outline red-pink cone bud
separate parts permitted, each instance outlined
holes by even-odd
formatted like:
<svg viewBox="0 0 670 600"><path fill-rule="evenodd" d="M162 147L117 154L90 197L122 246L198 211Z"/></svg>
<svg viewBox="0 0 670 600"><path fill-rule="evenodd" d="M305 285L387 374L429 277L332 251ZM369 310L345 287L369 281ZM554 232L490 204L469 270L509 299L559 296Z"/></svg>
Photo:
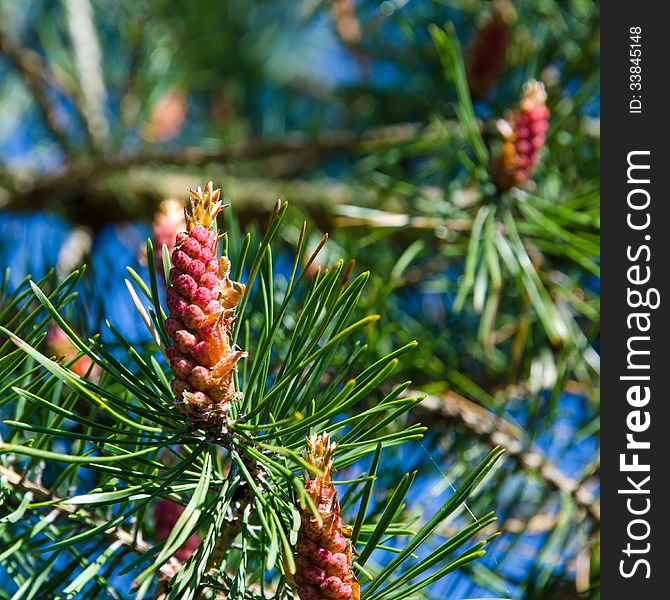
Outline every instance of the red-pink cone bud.
<svg viewBox="0 0 670 600"><path fill-rule="evenodd" d="M332 0L332 13L337 35L345 44L355 45L360 43L362 36L361 27L357 17L353 0Z"/></svg>
<svg viewBox="0 0 670 600"><path fill-rule="evenodd" d="M505 119L498 121L497 126L503 140L502 152L498 160L493 163L491 171L495 182L499 190L503 191L515 186L520 186L527 182L538 163L540 153L545 143L545 134L549 127L549 110L546 106L546 92L543 84L535 80L530 80L524 85L523 94L519 107Z"/></svg>
<svg viewBox="0 0 670 600"><path fill-rule="evenodd" d="M331 442L327 433L307 438L308 453L304 457L319 475L313 478L309 474L305 474L305 489L317 508L320 519L315 516L309 507L300 507L301 517L301 525L294 550L294 557L296 565L296 575L288 576L289 582L295 588L301 600L360 600L360 588L352 568L352 546L348 536L348 529L341 525L340 508L335 488L331 481L331 472L333 468L333 454L338 444Z"/></svg>
<svg viewBox="0 0 670 600"><path fill-rule="evenodd" d="M477 31L469 51L467 59L467 77L470 90L473 99L484 99L488 97L505 63L507 49L509 44L510 25L516 20L516 14L510 0L494 0L491 4L491 10Z"/></svg>
<svg viewBox="0 0 670 600"><path fill-rule="evenodd" d="M156 538L160 541L167 539L184 510L184 507L169 500L165 499L159 499L154 505L154 521ZM189 558L197 548L200 542L199 537L197 533L193 533L179 549L175 552L174 556L183 562Z"/></svg>
<svg viewBox="0 0 670 600"><path fill-rule="evenodd" d="M162 201L157 212L154 216L154 220L152 230L152 235L154 247L154 262L157 273L164 277L163 268L162 251L163 243L167 246L169 254L172 254L175 244L175 239L178 233L185 229L184 212L183 203L175 199L167 199Z"/></svg>
<svg viewBox="0 0 670 600"><path fill-rule="evenodd" d="M142 133L144 138L152 142L158 141L163 142L169 141L175 138L181 131L187 115L187 98L184 91L176 88L173 88L162 95L152 109L150 115L148 122L145 122Z"/></svg>
<svg viewBox="0 0 670 600"><path fill-rule="evenodd" d="M74 359L79 354L79 350L69 339L64 331L55 324L49 328L45 341L46 348L48 353L68 363ZM83 355L70 365L70 370L81 377L85 377L94 382L98 381L100 374L100 367L92 362L88 356Z"/></svg>
<svg viewBox="0 0 670 600"><path fill-rule="evenodd" d="M211 181L204 190L191 191L192 198L185 212L186 231L176 234L167 300L170 317L166 322L166 330L173 343L166 353L175 378L171 385L177 406L195 424L212 432L219 431L229 411L229 403L236 398L232 378L236 362L247 353L232 349L230 336L234 310L243 294L245 285L230 280L230 261L225 257L216 258L217 235L213 228L217 214L224 208L219 200L220 190L214 190Z"/></svg>

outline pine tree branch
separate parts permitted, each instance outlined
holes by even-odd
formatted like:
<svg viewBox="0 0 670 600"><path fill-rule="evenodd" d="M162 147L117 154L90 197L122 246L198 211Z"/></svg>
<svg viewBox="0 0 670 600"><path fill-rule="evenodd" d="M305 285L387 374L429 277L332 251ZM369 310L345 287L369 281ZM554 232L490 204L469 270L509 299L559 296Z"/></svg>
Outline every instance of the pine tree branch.
<svg viewBox="0 0 670 600"><path fill-rule="evenodd" d="M48 130L66 153L70 153L72 148L64 128L59 121L53 108L46 95L44 87L49 81L42 59L35 51L21 47L9 40L5 32L0 27L0 50L14 66L21 76L26 86L32 95Z"/></svg>
<svg viewBox="0 0 670 600"><path fill-rule="evenodd" d="M137 167L121 173L89 179L77 189L70 189L70 182L60 181L52 189L42 181L28 190L24 185L31 177L5 171L6 194L0 189L0 208L11 210L53 210L66 217L72 223L95 229L108 224L136 220L151 220L161 201L170 197L184 198L187 189L193 185L194 176L185 169L179 172L149 167ZM310 212L318 223L323 222L322 216L327 215L329 224L337 206L357 202L373 205L381 201L382 194L365 187L326 179L311 181L292 179L250 178L223 173L222 179L228 198L232 199L238 212L249 214L269 212L278 198L284 198ZM3 182L3 173L0 168L0 188ZM468 227L454 221L454 227Z"/></svg>
<svg viewBox="0 0 670 600"><path fill-rule="evenodd" d="M522 441L522 432L510 423L480 406L451 391L440 397L413 390L406 390L407 397L425 395L423 402L417 406L417 411L429 414L432 418L455 419L474 432L493 447L498 446L506 448L509 456L522 466L537 472L555 489L572 497L576 504L586 510L599 526L600 522L600 503L583 481L578 481L564 474L539 451L528 447Z"/></svg>
<svg viewBox="0 0 670 600"><path fill-rule="evenodd" d="M105 523L81 507L64 502L40 484L34 482L12 469L0 465L0 477L8 483L19 492L31 495L31 501L37 503L47 502L54 503L49 505L50 513L60 513L64 515L75 515L88 521L93 528ZM144 554L152 548L140 538L118 526L107 530L102 535L106 538L118 542L136 554ZM174 557L159 568L159 579L163 582L157 587L155 596L156 600L164 597L167 583L180 569L183 563ZM224 550L240 530L236 528L238 524L234 524L230 533L223 536L217 546L218 550ZM199 598L206 598L202 595L207 585L203 584L200 589Z"/></svg>
<svg viewBox="0 0 670 600"><path fill-rule="evenodd" d="M103 76L102 53L100 42L93 15L93 9L90 0L66 0L65 4L67 24L79 81L77 103L79 114L85 125L89 141L94 148L99 149L107 146L110 130L105 111L105 104L107 100L107 93Z"/></svg>
<svg viewBox="0 0 670 600"><path fill-rule="evenodd" d="M191 147L169 152L148 151L129 156L79 158L61 171L47 175L4 169L0 184L5 189L0 204L3 208L19 210L29 207L31 211L56 209L74 222L95 228L111 222L151 218L161 200L169 196L182 197L192 184L194 172L199 172L208 165L224 165L249 161L261 161L260 170L266 174L286 176L286 165L290 165L291 173L299 171L301 165L310 168L337 153L366 153L408 141L420 135L441 135L412 124L399 124L358 133L347 130L328 132L314 138L296 133L276 141L252 140L212 150ZM258 203L253 197L260 190L274 202L283 189L294 200L319 206L355 202L364 193L361 189L329 181L317 184L296 181L239 179L241 200L236 199L236 203L244 203L246 198ZM180 174L176 176L171 167L180 167ZM226 176L226 188L234 188L229 183ZM192 176L186 176L186 169Z"/></svg>
<svg viewBox="0 0 670 600"><path fill-rule="evenodd" d="M131 168L145 165L164 166L195 167L211 164L226 164L292 154L305 154L323 159L339 153L367 152L409 141L421 134L422 126L411 123L402 123L368 130L360 133L350 130L333 130L313 137L297 132L276 140L253 139L211 150L198 147L185 147L170 151L158 151L148 150L131 155L121 155L93 160L82 158L62 172L49 177L34 178L32 190L60 188L76 189L91 177L126 171Z"/></svg>
<svg viewBox="0 0 670 600"><path fill-rule="evenodd" d="M33 501L37 503L47 502L54 503L49 506L50 510L59 512L65 515L73 515L85 519L94 527L101 525L105 522L98 519L88 511L77 505L69 504L51 493L48 489L10 468L0 465L0 476L19 492L32 494ZM129 532L117 526L107 530L102 535L107 538L119 542L136 554L142 554L151 549L149 545ZM159 571L170 573L166 564Z"/></svg>

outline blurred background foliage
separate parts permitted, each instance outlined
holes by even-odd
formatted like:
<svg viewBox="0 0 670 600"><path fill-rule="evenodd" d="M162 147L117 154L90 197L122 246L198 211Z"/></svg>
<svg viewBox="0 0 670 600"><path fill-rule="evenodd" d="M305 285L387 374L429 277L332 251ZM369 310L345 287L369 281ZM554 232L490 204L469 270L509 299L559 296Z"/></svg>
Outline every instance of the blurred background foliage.
<svg viewBox="0 0 670 600"><path fill-rule="evenodd" d="M222 186L243 230L263 227L278 197L290 200L285 246L294 245L304 218L312 248L326 231L331 239L319 258L321 268L355 257L354 273L371 271L362 310L383 315L367 332L371 351L380 356L416 338L418 347L402 359L394 383L412 380L411 391L427 395L410 418L430 426L420 453L398 456L398 472L382 474L392 480L414 463L425 491L408 510L418 513L496 443L509 449L502 467L468 507L478 516L495 507L502 533L486 557L434 587L432 598L598 598L599 490L599 359L599 5L589 0L416 0L186 1L0 0L0 265L10 269L6 287L11 290L29 273L37 280L53 267L62 277L84 262L90 265L68 316L82 333L116 343L104 324L106 319L138 346L150 341L123 287L126 264L146 275L146 258L141 251L161 199L184 198L186 189L209 179ZM524 82L533 77L545 83L551 117L541 163L524 189L496 190L488 166L501 150L495 121L517 106ZM484 53L489 82L472 71L477 52ZM286 279L291 258L288 249L274 275ZM491 22L497 23L497 41L480 41Z"/></svg>

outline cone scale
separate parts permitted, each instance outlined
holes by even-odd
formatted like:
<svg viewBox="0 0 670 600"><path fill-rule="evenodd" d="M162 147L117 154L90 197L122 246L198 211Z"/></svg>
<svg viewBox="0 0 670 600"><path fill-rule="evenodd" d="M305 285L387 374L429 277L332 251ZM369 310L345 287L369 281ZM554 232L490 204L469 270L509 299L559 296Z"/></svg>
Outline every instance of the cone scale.
<svg viewBox="0 0 670 600"><path fill-rule="evenodd" d="M166 322L166 330L173 344L165 351L175 378L171 383L177 407L193 424L214 434L221 432L230 408L230 403L237 398L232 382L235 365L246 353L232 348L231 329L234 319L234 311L244 292L244 285L230 280L230 262L228 257L216 257L217 236L215 225L215 218L224 207L220 200L220 189L214 190L210 181L205 189L190 190L191 198L185 210L186 231L177 234L171 260L167 301L170 316Z"/></svg>
<svg viewBox="0 0 670 600"><path fill-rule="evenodd" d="M352 569L353 547L348 537L349 529L342 524L339 504L335 488L331 481L331 473L333 466L333 454L337 445L325 434L314 435L307 439L308 453L305 458L315 469L318 474L314 479L305 474L305 490L310 496L319 514L318 519L309 507L300 507L301 525L294 551L296 573L289 579L301 600L360 600L359 584Z"/></svg>

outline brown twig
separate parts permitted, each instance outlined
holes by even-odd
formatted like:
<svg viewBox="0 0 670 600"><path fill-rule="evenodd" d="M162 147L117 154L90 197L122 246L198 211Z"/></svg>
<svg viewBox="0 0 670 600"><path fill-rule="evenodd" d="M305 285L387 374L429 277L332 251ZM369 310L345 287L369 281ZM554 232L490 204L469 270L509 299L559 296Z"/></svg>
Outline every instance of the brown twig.
<svg viewBox="0 0 670 600"><path fill-rule="evenodd" d="M19 491L32 494L35 503L50 502L50 510L55 510L64 515L69 515L81 518L97 526L104 524L87 510L77 505L69 504L64 500L54 495L47 489L10 468L0 465L0 476L4 479L13 487ZM129 532L117 526L106 530L101 534L110 539L119 542L133 552L138 554L142 554L150 550L150 546Z"/></svg>
<svg viewBox="0 0 670 600"><path fill-rule="evenodd" d="M161 201L168 197L183 197L195 178L202 179L202 172L195 173L195 168L175 170L139 166L124 173L92 178L73 190L70 182L60 179L52 185L46 185L46 178L36 184L30 179L23 176L12 181L20 190L0 195L0 208L14 210L54 210L70 219L73 223L95 229L108 224L132 220L151 220ZM309 211L315 221L323 227L332 223L330 216L335 206L363 201L372 205L380 200L381 194L371 189L326 179L314 181L286 179L249 178L226 174L221 176L219 168L207 171L207 178L219 178L226 191L226 198L232 200L244 223L244 217L269 211L279 197ZM2 187L2 174L0 170L0 187Z"/></svg>
<svg viewBox="0 0 670 600"><path fill-rule="evenodd" d="M0 29L0 53L4 54L15 67L21 76L25 84L31 93L38 107L47 128L63 149L68 152L72 149L64 128L60 122L46 96L45 87L49 82L49 78L45 70L41 57L33 50L20 47L8 39L7 34Z"/></svg>
<svg viewBox="0 0 670 600"><path fill-rule="evenodd" d="M33 190L43 186L52 186L69 182L71 188L75 188L91 177L124 171L131 168L150 164L164 166L202 166L213 163L220 164L262 159L275 156L296 153L307 153L323 157L342 152L356 152L369 151L382 145L392 145L413 139L420 133L420 127L415 124L407 123L373 129L360 133L349 130L335 130L313 137L307 136L301 133L294 133L277 140L250 140L213 150L196 147L186 147L171 151L148 151L131 155L118 155L114 157L92 161L81 160L61 173L39 180L35 178Z"/></svg>
<svg viewBox="0 0 670 600"><path fill-rule="evenodd" d="M420 126L412 124L401 124L358 133L351 131L332 131L313 138L295 133L274 141L252 140L231 145L214 150L190 147L168 152L148 151L132 155L110 157L80 158L61 171L46 175L4 170L5 190L3 208L41 210L56 208L78 223L94 227L106 223L124 220L151 218L168 182L192 181L188 178L175 176L170 167L180 167L180 176L187 170L192 172L211 164L223 165L248 161L261 161L256 167L265 173L272 172L274 161L291 162L293 172L299 169L299 164L311 165L337 153L364 153L413 139L423 132ZM344 185L320 185L319 200L325 195L339 203L354 200L361 191L343 193ZM182 196L189 184L172 187L172 192ZM278 180L273 195L276 200L278 189L287 187ZM301 187L314 194L309 182L305 182ZM145 185L150 179L153 187ZM247 180L254 188L258 185Z"/></svg>
<svg viewBox="0 0 670 600"><path fill-rule="evenodd" d="M104 523L81 506L69 504L64 500L54 495L47 489L10 468L0 465L0 477L17 490L26 494L31 494L33 503L50 502L49 508L51 512L55 511L63 515L79 517L96 527ZM152 549L149 545L137 536L117 526L104 531L102 535L124 546L134 553L143 554ZM172 559L159 568L159 577L168 582L180 568L182 563L173 557ZM221 538L222 543L217 543L218 550L225 550L225 544L229 543L240 531L233 526L230 532ZM160 586L156 594L160 594Z"/></svg>
<svg viewBox="0 0 670 600"><path fill-rule="evenodd" d="M522 432L514 425L484 408L451 391L439 397L414 390L407 390L406 394L410 397L425 395L423 402L416 409L442 419L456 419L484 439L491 445L505 447L509 456L521 465L536 472L555 489L571 496L578 505L587 511L599 526L600 522L600 502L582 481L578 481L564 474L540 452L524 444Z"/></svg>

